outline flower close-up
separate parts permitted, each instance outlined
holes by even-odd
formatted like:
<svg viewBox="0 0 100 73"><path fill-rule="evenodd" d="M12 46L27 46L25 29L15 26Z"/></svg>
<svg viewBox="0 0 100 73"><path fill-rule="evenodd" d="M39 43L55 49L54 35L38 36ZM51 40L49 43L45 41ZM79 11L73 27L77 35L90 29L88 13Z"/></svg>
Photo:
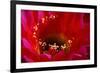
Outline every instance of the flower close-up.
<svg viewBox="0 0 100 73"><path fill-rule="evenodd" d="M89 13L69 12L65 12L45 11L27 10L21 10L21 61L22 63L37 62L60 61L64 61L85 60L90 59L90 15Z"/></svg>

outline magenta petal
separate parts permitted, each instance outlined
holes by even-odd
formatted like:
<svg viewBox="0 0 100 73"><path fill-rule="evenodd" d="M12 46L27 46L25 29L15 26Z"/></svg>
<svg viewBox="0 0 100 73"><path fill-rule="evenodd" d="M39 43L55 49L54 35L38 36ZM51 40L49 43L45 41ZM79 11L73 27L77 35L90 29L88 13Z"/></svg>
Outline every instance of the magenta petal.
<svg viewBox="0 0 100 73"><path fill-rule="evenodd" d="M51 55L47 54L41 54L40 57L41 57L41 61L50 61L51 59Z"/></svg>
<svg viewBox="0 0 100 73"><path fill-rule="evenodd" d="M60 51L60 52L53 56L53 60L59 61L64 60L68 59L67 58L67 56L64 51Z"/></svg>
<svg viewBox="0 0 100 73"><path fill-rule="evenodd" d="M22 23L21 21L22 24L22 28L25 30L27 23L26 15L24 11L22 11L21 18Z"/></svg>
<svg viewBox="0 0 100 73"><path fill-rule="evenodd" d="M26 62L33 62L33 60L24 55L23 58L25 61Z"/></svg>
<svg viewBox="0 0 100 73"><path fill-rule="evenodd" d="M29 49L30 51L32 48L32 47L30 43L28 41L28 39L27 41L24 37L22 40L24 47Z"/></svg>

